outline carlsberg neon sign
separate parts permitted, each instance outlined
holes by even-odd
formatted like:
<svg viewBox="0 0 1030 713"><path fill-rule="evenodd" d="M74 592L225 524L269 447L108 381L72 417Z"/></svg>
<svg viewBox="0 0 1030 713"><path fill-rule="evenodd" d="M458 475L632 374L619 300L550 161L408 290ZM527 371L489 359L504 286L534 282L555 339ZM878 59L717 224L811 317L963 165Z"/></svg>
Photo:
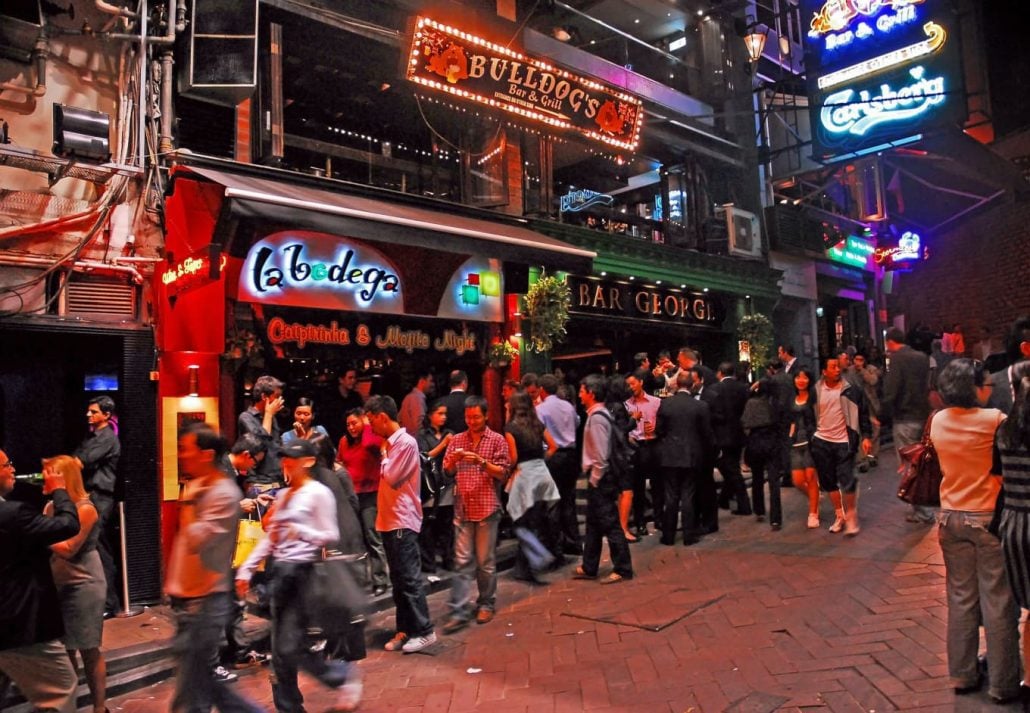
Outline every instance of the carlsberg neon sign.
<svg viewBox="0 0 1030 713"><path fill-rule="evenodd" d="M927 78L925 67L918 66L908 70L913 82L895 90L886 82L880 85L878 94L874 94L874 90L861 90L847 89L828 95L820 112L820 120L824 129L833 134L848 134L862 137L873 128L882 124L906 121L925 114L946 100L944 77Z"/></svg>

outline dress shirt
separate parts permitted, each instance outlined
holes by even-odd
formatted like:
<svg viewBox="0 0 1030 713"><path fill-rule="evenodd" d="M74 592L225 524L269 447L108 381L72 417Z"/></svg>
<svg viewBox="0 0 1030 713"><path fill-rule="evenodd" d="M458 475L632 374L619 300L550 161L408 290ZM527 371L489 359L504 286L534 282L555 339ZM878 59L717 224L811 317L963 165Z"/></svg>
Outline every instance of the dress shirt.
<svg viewBox="0 0 1030 713"><path fill-rule="evenodd" d="M498 510L501 505L498 495L498 480L485 471L485 467L475 462L460 460L456 464L455 491L455 517L459 520L476 522L484 520ZM477 447L474 448L470 432L466 431L456 434L450 442L444 456L446 462L455 450L460 449L477 453L486 461L507 470L511 464L507 441L498 433L486 427Z"/></svg>
<svg viewBox="0 0 1030 713"><path fill-rule="evenodd" d="M606 410L604 404L596 403L587 412L587 419L583 439L582 465L581 471L588 475L591 485L596 487L604 475L609 465L609 440L611 436L612 420L610 416L600 415L594 415Z"/></svg>
<svg viewBox="0 0 1030 713"><path fill-rule="evenodd" d="M570 448L576 445L576 432L580 420L575 408L572 404L555 395L549 395L535 407L538 416L552 437L559 448Z"/></svg>
<svg viewBox="0 0 1030 713"><path fill-rule="evenodd" d="M95 490L108 495L113 494L115 488L117 467L120 455L120 444L112 426L109 425L91 433L86 437L73 454L83 463L83 479L86 490L90 492Z"/></svg>
<svg viewBox="0 0 1030 713"><path fill-rule="evenodd" d="M417 434L423 426L426 410L426 394L416 387L403 399L399 412L398 420L409 434Z"/></svg>
<svg viewBox="0 0 1030 713"><path fill-rule="evenodd" d="M629 434L630 439L637 441L652 440L656 437L653 431L650 435L645 435L644 428L645 422L655 425L658 409L662 401L657 397L644 393L641 399L632 397L624 403L625 407L630 414L639 411L642 417L636 420L636 424L634 428Z"/></svg>
<svg viewBox="0 0 1030 713"><path fill-rule="evenodd" d="M380 464L382 481L378 490L377 505L376 530L382 532L404 529L420 532L422 524L423 514L420 496L421 481L420 472L421 465L417 440L402 426L387 439L388 448L386 457L382 459Z"/></svg>
<svg viewBox="0 0 1030 713"><path fill-rule="evenodd" d="M235 579L249 581L258 564L271 554L276 560L304 563L320 560L322 548L339 540L339 532L335 497L329 488L315 480L310 480L297 489L289 488L281 489L277 494L275 508L266 526L267 537L261 540L238 571Z"/></svg>
<svg viewBox="0 0 1030 713"><path fill-rule="evenodd" d="M221 472L204 480L192 479L186 483L179 504L180 512L179 531L174 541L168 565L165 590L171 597L196 598L219 592L228 592L230 588L230 571L240 509L241 492L232 479Z"/></svg>

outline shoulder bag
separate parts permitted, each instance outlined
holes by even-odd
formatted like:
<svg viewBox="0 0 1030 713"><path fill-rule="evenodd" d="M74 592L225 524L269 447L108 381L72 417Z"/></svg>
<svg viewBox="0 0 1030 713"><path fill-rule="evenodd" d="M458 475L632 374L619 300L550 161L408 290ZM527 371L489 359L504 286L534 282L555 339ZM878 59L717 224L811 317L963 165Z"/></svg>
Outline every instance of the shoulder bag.
<svg viewBox="0 0 1030 713"><path fill-rule="evenodd" d="M901 462L901 477L898 492L899 499L916 506L939 506L942 474L938 457L930 436L932 420L938 411L934 411L928 418L920 442L908 445L898 449Z"/></svg>

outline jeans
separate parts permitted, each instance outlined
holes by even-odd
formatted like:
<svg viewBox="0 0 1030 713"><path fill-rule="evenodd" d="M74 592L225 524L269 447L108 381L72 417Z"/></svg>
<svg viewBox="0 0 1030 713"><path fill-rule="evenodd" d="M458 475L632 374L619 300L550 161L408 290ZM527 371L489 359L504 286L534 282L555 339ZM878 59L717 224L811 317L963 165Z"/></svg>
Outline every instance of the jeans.
<svg viewBox="0 0 1030 713"><path fill-rule="evenodd" d="M900 449L905 446L920 442L926 422L914 421L895 421L892 428L892 437L900 459ZM921 520L928 523L934 520L936 509L932 506L912 506L913 513Z"/></svg>
<svg viewBox="0 0 1030 713"><path fill-rule="evenodd" d="M422 528L419 534L419 540L422 568L423 572L432 573L436 571L438 556L443 569L452 570L454 566L454 548L453 505L435 505L430 507L424 506Z"/></svg>
<svg viewBox="0 0 1030 713"><path fill-rule="evenodd" d="M607 537L614 572L627 579L633 578L633 574L630 549L619 521L616 497L602 492L597 488L590 485L587 495L586 533L584 540L582 568L587 575L594 576L598 573L603 538Z"/></svg>
<svg viewBox="0 0 1030 713"><path fill-rule="evenodd" d="M171 604L176 620L176 632L173 643L173 651L177 660L178 671L175 683L175 691L171 708L176 713L207 713L213 706L223 713L258 713L264 709L239 695L229 684L217 682L213 679L212 663L232 612L232 602L228 592L216 592L204 597L185 599L172 598Z"/></svg>
<svg viewBox="0 0 1030 713"><path fill-rule="evenodd" d="M381 537L375 526L377 515L377 492L358 494L360 516L363 535L371 571L371 586L376 587L385 587L388 582L386 556Z"/></svg>
<svg viewBox="0 0 1030 713"><path fill-rule="evenodd" d="M421 565L418 534L412 530L404 528L381 533L387 560L389 566L393 600L396 608L396 630L411 637L424 636L432 632L433 628L429 613L421 572Z"/></svg>
<svg viewBox="0 0 1030 713"><path fill-rule="evenodd" d="M304 713L303 698L298 686L298 667L303 669L329 688L338 688L346 682L353 666L345 661L327 661L325 657L312 652L308 646L307 633L308 623L304 599L312 566L310 562L277 561L273 564L272 581L272 664L273 672L271 678L274 704L278 713Z"/></svg>
<svg viewBox="0 0 1030 713"><path fill-rule="evenodd" d="M947 650L949 674L955 687L974 686L978 681L977 657L979 641L979 628L982 622L986 636L989 685L988 694L998 697L1008 697L1018 693L1020 683L1019 612L1007 580L1000 540L986 530L993 514L942 510L940 514L938 535L945 562L948 611L947 632Z"/></svg>
<svg viewBox="0 0 1030 713"><path fill-rule="evenodd" d="M453 580L448 605L453 619L467 620L471 615L471 592L473 572L478 586L477 608L495 610L496 590L496 544L500 515L498 511L480 521L455 520L455 563L456 575Z"/></svg>

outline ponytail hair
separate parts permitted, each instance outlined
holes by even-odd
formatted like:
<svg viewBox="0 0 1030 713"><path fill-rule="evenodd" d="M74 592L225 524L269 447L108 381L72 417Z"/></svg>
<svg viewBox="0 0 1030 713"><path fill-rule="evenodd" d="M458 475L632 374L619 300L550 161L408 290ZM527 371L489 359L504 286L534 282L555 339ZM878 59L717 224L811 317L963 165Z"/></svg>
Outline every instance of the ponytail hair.
<svg viewBox="0 0 1030 713"><path fill-rule="evenodd" d="M1012 381L1016 396L1013 406L1008 415L1008 419L1002 424L999 441L1001 446L1007 449L1017 449L1022 448L1030 450L1030 361L1024 361L1012 367Z"/></svg>

